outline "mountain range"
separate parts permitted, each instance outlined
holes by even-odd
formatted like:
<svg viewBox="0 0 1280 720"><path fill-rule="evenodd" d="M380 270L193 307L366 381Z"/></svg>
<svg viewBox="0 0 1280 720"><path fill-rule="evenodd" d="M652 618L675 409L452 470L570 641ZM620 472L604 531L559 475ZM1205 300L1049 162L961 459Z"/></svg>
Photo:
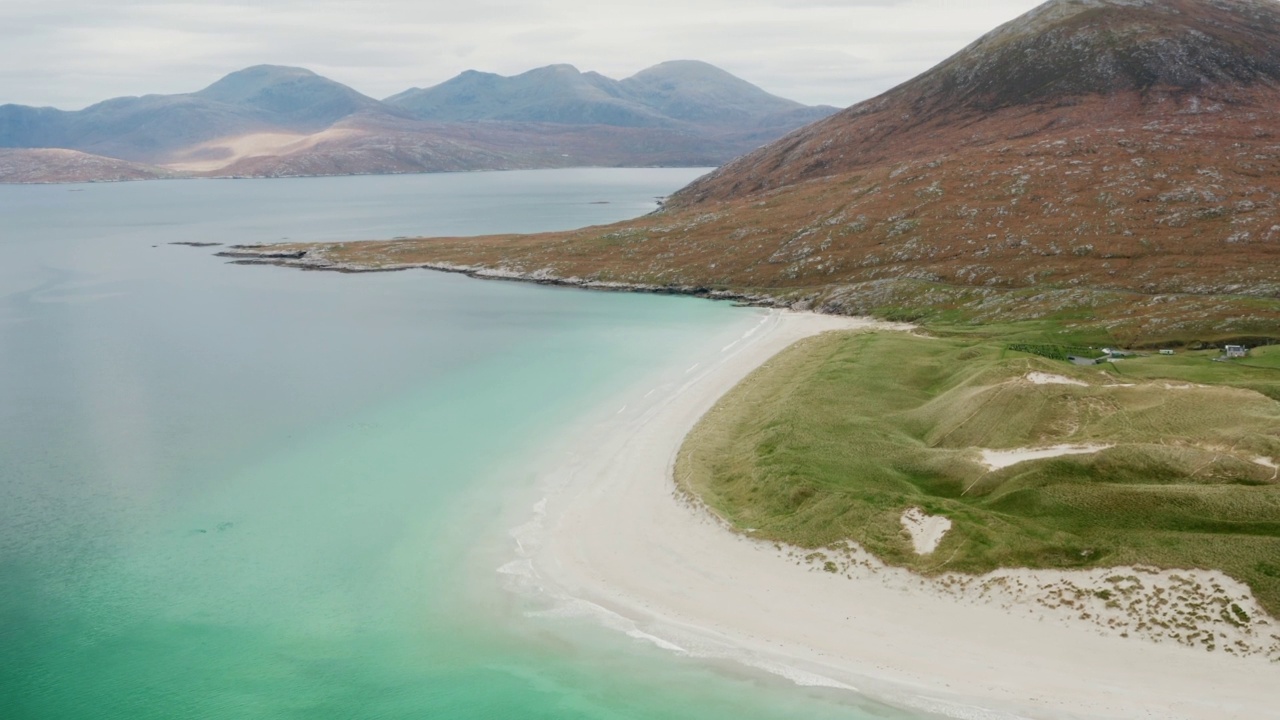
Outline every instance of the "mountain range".
<svg viewBox="0 0 1280 720"><path fill-rule="evenodd" d="M301 248L310 267L379 268L421 265L531 280L715 294L835 312L907 319L1048 319L1105 326L1121 342L1219 337L1280 337L1280 57L1280 4L1272 0L1052 0L981 38L932 69L886 93L820 120L726 165L670 197L661 212L617 225L557 234Z"/></svg>
<svg viewBox="0 0 1280 720"><path fill-rule="evenodd" d="M666 62L620 81L560 64L509 77L470 71L432 88L410 90L380 101L302 68L261 65L236 72L195 93L114 98L75 112L15 105L0 107L0 181L126 179L191 175L260 176L410 172L599 165L717 165L837 109L811 107L777 97L704 62Z"/></svg>

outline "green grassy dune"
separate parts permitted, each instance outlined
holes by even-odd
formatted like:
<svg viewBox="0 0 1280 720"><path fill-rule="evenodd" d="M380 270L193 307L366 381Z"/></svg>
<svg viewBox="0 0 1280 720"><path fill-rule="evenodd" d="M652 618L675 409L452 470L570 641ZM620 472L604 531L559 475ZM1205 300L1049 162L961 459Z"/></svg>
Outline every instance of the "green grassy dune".
<svg viewBox="0 0 1280 720"><path fill-rule="evenodd" d="M1217 351L1141 357L1095 367L1079 367L1011 350L995 339L967 336L928 338L897 333L834 333L806 340L770 361L725 397L691 433L677 460L677 481L738 527L756 535L815 549L851 538L887 562L931 574L952 571L979 573L1002 567L1083 568L1142 564L1170 568L1219 569L1250 585L1263 607L1280 618L1280 485L1276 471L1256 461L1280 456L1280 347L1255 350L1247 360L1213 363ZM1025 462L995 471L982 464L979 449L1010 449L1063 443L1112 445L1103 452ZM899 522L903 511L914 506L952 519L953 528L935 554L917 557ZM1032 384L1025 377L1033 371L1067 376L1088 385Z"/></svg>

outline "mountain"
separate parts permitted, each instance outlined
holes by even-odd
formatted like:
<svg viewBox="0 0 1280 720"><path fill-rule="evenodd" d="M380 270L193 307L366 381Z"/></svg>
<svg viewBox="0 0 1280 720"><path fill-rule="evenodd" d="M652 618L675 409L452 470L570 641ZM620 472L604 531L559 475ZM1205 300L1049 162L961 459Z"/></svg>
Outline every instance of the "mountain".
<svg viewBox="0 0 1280 720"><path fill-rule="evenodd" d="M397 112L347 87L303 69L263 65L249 68L229 75L201 91L186 94L115 98L72 112L12 105L0 106L0 147L53 147L71 149L138 162L163 163L173 151L218 138L264 131L308 132L322 129L357 112Z"/></svg>
<svg viewBox="0 0 1280 720"><path fill-rule="evenodd" d="M681 60L665 62L642 71L617 83L622 91L665 116L679 121L727 126L745 126L774 123L783 118L803 119L803 124L831 115L837 109L827 106L808 106L770 94L760 88L714 66L700 61Z"/></svg>
<svg viewBox="0 0 1280 720"><path fill-rule="evenodd" d="M742 129L783 122L800 124L829 115L835 108L812 108L773 95L710 64L696 61L675 61L659 64L618 82L594 72L583 73L571 65L551 65L511 77L469 70L439 85L425 89L413 89L385 99L388 104L403 108L422 120L447 122L494 121L605 125L625 127L680 127L687 124Z"/></svg>
<svg viewBox="0 0 1280 720"><path fill-rule="evenodd" d="M478 272L580 283L626 283L685 292L712 292L834 312L904 318L949 317L985 321L1055 317L1070 325L1099 322L1121 338L1280 336L1280 32L1280 3L1269 0L1053 0L990 33L931 70L881 95L798 130L725 166L670 197L661 212L619 225L546 235L397 244L396 255L401 263L464 266ZM312 249L311 264L380 265L363 247Z"/></svg>
<svg viewBox="0 0 1280 720"><path fill-rule="evenodd" d="M381 113L389 112L385 105L346 86L301 68L259 65L230 74L206 88L191 95L196 98L226 105L257 113L278 126L302 131L324 129L338 121L360 112Z"/></svg>
<svg viewBox="0 0 1280 720"><path fill-rule="evenodd" d="M303 68L262 65L235 72L195 93L115 98L75 112L11 105L0 106L0 148L58 148L155 167L137 175L274 176L427 172L576 166L717 165L835 110L812 108L774 96L709 65L686 61L661 65L620 82L562 65L537 69L512 78L471 71L429 90L412 90L381 102ZM58 154L25 154L21 172L0 175L0 182L40 180L39 158L51 161L47 178L66 176ZM79 162L77 177L97 166L114 179L108 165Z"/></svg>
<svg viewBox="0 0 1280 720"><path fill-rule="evenodd" d="M676 204L732 196L845 172L887 160L932 154L1007 139L1012 133L1039 133L1098 126L1103 117L1126 123L1143 116L1221 115L1222 110L1247 106L1256 92L1270 93L1280 81L1280 13L1274 0L1053 0L990 33L935 68L877 98L848 109L780 143L762 149L676 196Z"/></svg>
<svg viewBox="0 0 1280 720"><path fill-rule="evenodd" d="M426 89L413 89L385 99L385 103L406 109L421 120L446 122L497 121L574 124L593 124L629 127L657 127L671 124L669 119L622 93L616 82L594 72L582 73L570 65L551 65L511 77L469 70L442 84Z"/></svg>

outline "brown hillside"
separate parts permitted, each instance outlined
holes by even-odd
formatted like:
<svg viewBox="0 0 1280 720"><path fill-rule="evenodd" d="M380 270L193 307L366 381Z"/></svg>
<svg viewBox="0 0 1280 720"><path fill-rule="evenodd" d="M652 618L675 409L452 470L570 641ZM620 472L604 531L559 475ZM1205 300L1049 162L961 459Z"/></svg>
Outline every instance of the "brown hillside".
<svg viewBox="0 0 1280 720"><path fill-rule="evenodd" d="M977 148L1032 135L1106 124L1142 127L1153 118L1183 114L1212 114L1226 109L1274 111L1280 86L1280 5L1271 0L1054 0L995 30L926 73L882 95L798 131L727 166L674 196L674 206L728 198L884 163L968 148ZM1109 99L1102 118L1094 115L1098 98Z"/></svg>
<svg viewBox="0 0 1280 720"><path fill-rule="evenodd" d="M311 248L306 262L315 266L378 267L452 263L538 278L573 278L763 295L840 312L918 316L949 311L981 321L1045 316L1103 321L1135 338L1216 334L1280 334L1280 5L1272 0L1055 0L986 36L921 77L735 161L674 195L663 212L615 226L548 235L377 243Z"/></svg>
<svg viewBox="0 0 1280 720"><path fill-rule="evenodd" d="M63 149L42 148L38 149L20 149L0 148L0 183L46 183L105 182L167 178L177 175L164 168Z"/></svg>

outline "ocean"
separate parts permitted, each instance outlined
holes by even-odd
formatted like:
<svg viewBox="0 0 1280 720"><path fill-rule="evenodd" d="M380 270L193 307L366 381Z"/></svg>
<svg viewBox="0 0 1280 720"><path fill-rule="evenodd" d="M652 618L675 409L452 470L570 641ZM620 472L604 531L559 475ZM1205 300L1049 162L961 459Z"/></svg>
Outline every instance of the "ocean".
<svg viewBox="0 0 1280 720"><path fill-rule="evenodd" d="M742 719L920 718L846 692L804 687L737 665L682 657L589 620L533 613L537 602L505 588L497 569L511 556L512 529L538 498L528 464L579 428L611 398L661 367L672 367L755 326L763 311L690 298L585 292L419 271L351 275L232 265L184 242L239 243L542 231L610 222L638 215L704 171L684 169L587 169L525 172L265 180L210 180L0 187L0 718L161 718Z"/></svg>

